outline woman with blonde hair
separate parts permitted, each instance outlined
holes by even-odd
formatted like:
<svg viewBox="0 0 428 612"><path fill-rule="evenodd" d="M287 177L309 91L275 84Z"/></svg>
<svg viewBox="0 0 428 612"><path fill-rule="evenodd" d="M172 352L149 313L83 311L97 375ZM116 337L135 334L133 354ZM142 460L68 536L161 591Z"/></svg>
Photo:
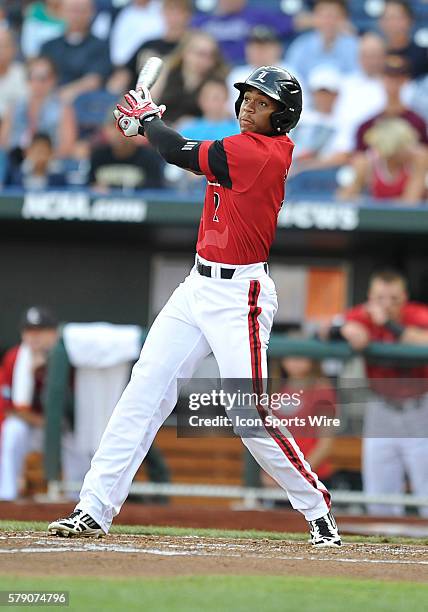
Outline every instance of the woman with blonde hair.
<svg viewBox="0 0 428 612"><path fill-rule="evenodd" d="M427 152L426 147L418 143L418 135L412 126L402 118L385 118L380 120L366 132L364 139L369 148L366 152L356 155L352 164L354 175L351 183L339 191L338 196L342 199L348 199L359 195L364 190L375 199L400 201L410 203L417 203L423 199L426 187L427 159Z"/></svg>
<svg viewBox="0 0 428 612"><path fill-rule="evenodd" d="M161 100L168 108L163 116L169 123L175 123L178 119L200 117L202 113L198 103L198 96L202 87L208 79L225 77L228 71L215 40L210 34L199 30L190 30L176 50L170 57L161 76L156 84L152 89L152 95L155 100Z"/></svg>

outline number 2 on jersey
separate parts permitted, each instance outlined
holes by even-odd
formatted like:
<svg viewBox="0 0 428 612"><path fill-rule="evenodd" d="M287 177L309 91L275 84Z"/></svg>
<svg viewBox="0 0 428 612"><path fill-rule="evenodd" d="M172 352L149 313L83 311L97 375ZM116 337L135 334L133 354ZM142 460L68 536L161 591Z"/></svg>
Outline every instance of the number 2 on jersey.
<svg viewBox="0 0 428 612"><path fill-rule="evenodd" d="M214 208L215 206L213 220L215 222L219 222L219 218L218 218L217 214L220 204L220 195L216 192L214 192Z"/></svg>

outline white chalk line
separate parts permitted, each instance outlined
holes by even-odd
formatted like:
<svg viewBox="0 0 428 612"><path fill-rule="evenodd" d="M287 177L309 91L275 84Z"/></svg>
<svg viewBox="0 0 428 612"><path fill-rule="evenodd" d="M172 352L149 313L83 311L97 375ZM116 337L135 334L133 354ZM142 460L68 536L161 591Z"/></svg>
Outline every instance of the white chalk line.
<svg viewBox="0 0 428 612"><path fill-rule="evenodd" d="M210 548L233 549L246 551L248 544L247 540L238 540L232 543L230 541L222 542L197 535L180 535L180 540L185 541L189 539L194 547L201 547L209 546ZM401 549L411 548L413 554L418 553L426 554L428 551L428 547L421 545L411 545L407 544L350 542L343 542L340 550L344 550L350 546L362 548L378 548L393 554L401 554L401 550L396 551L397 546ZM28 539L37 540L37 544L44 545L47 541L54 546L57 542L60 546L64 542L70 542L73 538L56 538L51 535L45 534L46 539L41 539L43 533L34 532L29 534L0 536L0 540L21 539ZM129 540L145 538L156 539L157 542L170 548L178 548L181 544L171 542L167 539L156 536L141 534L114 534L108 534L108 540L117 538ZM288 544L305 546L305 541L275 540L271 540L270 544L279 546L288 545ZM101 544L105 540L101 537L98 541L98 546L119 546L114 544ZM252 542L258 542L258 540L252 540ZM334 547L332 551L338 551ZM194 540L204 540L199 542Z"/></svg>
<svg viewBox="0 0 428 612"><path fill-rule="evenodd" d="M87 543L83 545L65 545L60 541L57 545L42 548L36 547L29 547L5 549L0 549L0 554L39 553L93 552L137 553L142 554L148 554L161 556L218 557L218 556L231 558L242 557L241 553L222 550L221 555L217 552L213 552L197 550L168 550L152 548L140 548L110 544L105 544ZM361 559L342 557L325 557L315 556L281 555L269 556L269 553L259 554L251 553L247 552L247 558L254 558L293 561L320 561L325 562L385 564L398 565L428 565L428 561L419 560L375 559ZM45 543L43 541L39 541L40 545ZM179 546L174 544L174 548Z"/></svg>
<svg viewBox="0 0 428 612"><path fill-rule="evenodd" d="M21 539L36 539L36 536L30 535L11 535L9 536L0 536L0 540Z"/></svg>

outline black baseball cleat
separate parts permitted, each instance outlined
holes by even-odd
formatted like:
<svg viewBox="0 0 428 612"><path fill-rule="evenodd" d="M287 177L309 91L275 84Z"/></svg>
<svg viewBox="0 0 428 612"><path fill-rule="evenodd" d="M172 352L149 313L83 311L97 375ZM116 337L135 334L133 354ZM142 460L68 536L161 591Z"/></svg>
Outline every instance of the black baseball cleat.
<svg viewBox="0 0 428 612"><path fill-rule="evenodd" d="M312 521L309 521L310 529L310 537L311 535L310 543L317 548L328 547L340 547L342 543L335 520L331 512L322 517Z"/></svg>
<svg viewBox="0 0 428 612"><path fill-rule="evenodd" d="M79 509L76 509L66 518L59 519L49 524L48 529L48 534L63 537L92 537L99 538L105 535L99 524L95 522L93 518Z"/></svg>

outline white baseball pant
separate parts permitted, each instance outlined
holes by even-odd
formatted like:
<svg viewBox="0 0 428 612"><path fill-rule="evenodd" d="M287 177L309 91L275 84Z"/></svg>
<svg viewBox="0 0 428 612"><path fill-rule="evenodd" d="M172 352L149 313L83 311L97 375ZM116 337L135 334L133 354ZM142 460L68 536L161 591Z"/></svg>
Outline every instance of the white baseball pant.
<svg viewBox="0 0 428 612"><path fill-rule="evenodd" d="M428 493L428 440L426 436L428 424L428 394L417 398L410 398L404 401L401 410L390 405L387 399L376 395L372 396L368 403L364 424L363 453L363 486L365 493L370 495L383 494L401 494L405 492L405 478L407 474L412 494L425 498ZM369 515L400 516L404 514L404 506L397 504L391 505L379 504L368 504ZM428 507L421 507L420 516L428 518Z"/></svg>
<svg viewBox="0 0 428 612"><path fill-rule="evenodd" d="M162 424L175 407L180 389L180 380L191 378L201 361L213 351L222 379L259 379L267 377L267 345L277 305L276 290L262 263L239 266L221 265L198 258L201 263L212 267L212 278L199 275L195 267L175 291L152 325L138 361L134 367L131 379L111 417L83 484L78 507L92 516L106 533L127 497L133 478ZM285 489L293 507L303 513L307 520L314 520L326 514L330 508L330 495L305 460L295 441L276 431L265 437L245 438L243 442L264 470ZM221 268L235 268L233 279L221 279Z"/></svg>
<svg viewBox="0 0 428 612"><path fill-rule="evenodd" d="M44 444L44 428L33 426L18 416L8 415L2 424L0 440L0 500L12 501L18 498L20 482L23 475L24 464L26 455L33 451L42 451ZM88 469L89 457L83 457L76 447L73 434L67 431L62 437L62 462L65 480L75 482L80 480ZM70 499L75 500L76 496L70 496Z"/></svg>

